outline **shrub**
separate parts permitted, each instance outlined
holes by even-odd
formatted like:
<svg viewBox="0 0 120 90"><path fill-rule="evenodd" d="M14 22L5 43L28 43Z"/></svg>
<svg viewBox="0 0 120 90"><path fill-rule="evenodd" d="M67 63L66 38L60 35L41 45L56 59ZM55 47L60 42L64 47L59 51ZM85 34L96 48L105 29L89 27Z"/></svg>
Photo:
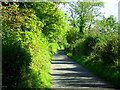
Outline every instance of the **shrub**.
<svg viewBox="0 0 120 90"><path fill-rule="evenodd" d="M99 62L100 60L101 64L110 66L111 68L113 64L114 66L116 62L118 66L119 64L118 65L119 61L119 57L120 49L119 50L120 47L119 38L117 33L112 33L108 35L100 35L98 39L97 38L98 41L95 46L94 49L94 50L91 54L89 58L92 57L92 58L87 61L89 61L90 60L94 62Z"/></svg>
<svg viewBox="0 0 120 90"><path fill-rule="evenodd" d="M77 42L72 45L73 49L71 50L73 50L73 54L79 56L85 55L86 56L90 54L93 50L93 46L95 46L96 42L97 42L96 37L86 36L88 37L81 38L78 40L75 41Z"/></svg>

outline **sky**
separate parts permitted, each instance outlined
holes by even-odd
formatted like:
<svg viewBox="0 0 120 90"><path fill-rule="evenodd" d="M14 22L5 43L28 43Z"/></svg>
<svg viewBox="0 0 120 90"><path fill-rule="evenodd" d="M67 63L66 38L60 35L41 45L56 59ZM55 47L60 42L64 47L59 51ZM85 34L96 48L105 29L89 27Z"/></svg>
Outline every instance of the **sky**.
<svg viewBox="0 0 120 90"><path fill-rule="evenodd" d="M100 11L105 13L105 15L104 13L105 17L109 17L110 15L114 15L118 21L118 3L120 0L99 0L103 2L104 2L104 8L100 9L102 10ZM120 6L119 7L120 9Z"/></svg>

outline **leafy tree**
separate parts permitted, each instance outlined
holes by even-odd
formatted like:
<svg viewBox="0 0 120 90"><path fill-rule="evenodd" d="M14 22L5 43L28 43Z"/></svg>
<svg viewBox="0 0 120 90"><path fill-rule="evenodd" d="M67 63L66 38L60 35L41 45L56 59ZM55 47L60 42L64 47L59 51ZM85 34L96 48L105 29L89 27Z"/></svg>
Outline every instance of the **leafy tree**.
<svg viewBox="0 0 120 90"><path fill-rule="evenodd" d="M92 24L94 24L94 19L100 15L100 12L98 11L102 6L103 8L103 2L98 2L93 0L89 1L85 0L87 1L82 2L78 1L79 2L70 3L71 8L70 8L72 15L71 13L72 17L72 20L71 20L74 26L78 27L80 31L80 33L82 33L83 34L85 29L89 29L87 30L91 29Z"/></svg>

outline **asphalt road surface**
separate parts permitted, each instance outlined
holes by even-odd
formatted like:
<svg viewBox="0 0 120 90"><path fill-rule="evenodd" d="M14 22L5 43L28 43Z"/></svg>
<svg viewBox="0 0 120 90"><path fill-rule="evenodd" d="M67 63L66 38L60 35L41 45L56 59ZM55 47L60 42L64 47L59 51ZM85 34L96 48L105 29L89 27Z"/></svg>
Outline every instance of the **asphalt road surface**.
<svg viewBox="0 0 120 90"><path fill-rule="evenodd" d="M55 56L54 55L52 59L51 70L51 77L52 81L51 84L51 88L54 90L83 90L81 89L86 90L90 90L88 89L95 90L116 90L114 86L109 84L110 83L107 83L103 80L94 75L86 69L82 67L82 66L75 62L71 59L66 56L64 52L64 50L60 50Z"/></svg>

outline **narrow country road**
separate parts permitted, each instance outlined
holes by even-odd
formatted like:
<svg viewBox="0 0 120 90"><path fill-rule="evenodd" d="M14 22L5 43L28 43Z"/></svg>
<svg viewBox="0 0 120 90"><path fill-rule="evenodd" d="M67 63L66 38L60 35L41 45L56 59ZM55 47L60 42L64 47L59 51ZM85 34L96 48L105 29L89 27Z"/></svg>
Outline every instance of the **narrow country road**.
<svg viewBox="0 0 120 90"><path fill-rule="evenodd" d="M51 77L52 81L51 88L56 90L60 89L61 90L79 90L83 89L88 90L88 89L95 90L117 90L113 88L115 87L107 83L101 79L97 77L84 68L83 67L72 60L65 55L64 50L61 50L53 57L51 67Z"/></svg>

